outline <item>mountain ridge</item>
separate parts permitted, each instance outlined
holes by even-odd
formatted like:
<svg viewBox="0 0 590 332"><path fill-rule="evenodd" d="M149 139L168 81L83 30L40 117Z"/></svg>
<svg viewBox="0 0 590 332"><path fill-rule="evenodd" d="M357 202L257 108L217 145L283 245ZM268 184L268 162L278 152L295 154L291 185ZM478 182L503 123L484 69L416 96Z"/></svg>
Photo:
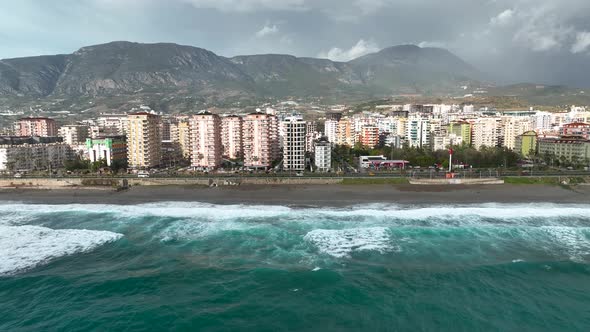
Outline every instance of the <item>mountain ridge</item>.
<svg viewBox="0 0 590 332"><path fill-rule="evenodd" d="M295 96L299 97L354 94L372 96L409 93L443 94L457 91L460 85L481 85L483 75L472 66L447 50L434 48L423 48L413 45L394 46L345 62L281 54L240 55L232 57L224 57L202 48L171 43L154 43L150 44L120 41L86 46L70 54L65 54L5 59L0 60L0 95L7 96L51 97L98 96L127 94L132 95L138 92L165 91L170 93L181 92L221 99L239 96L274 97Z"/></svg>

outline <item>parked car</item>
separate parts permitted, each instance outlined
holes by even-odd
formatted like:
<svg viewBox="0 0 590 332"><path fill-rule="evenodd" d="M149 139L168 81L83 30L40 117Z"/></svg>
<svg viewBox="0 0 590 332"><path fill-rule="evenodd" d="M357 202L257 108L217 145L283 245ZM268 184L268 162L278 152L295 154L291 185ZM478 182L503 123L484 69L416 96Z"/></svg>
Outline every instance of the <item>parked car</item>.
<svg viewBox="0 0 590 332"><path fill-rule="evenodd" d="M22 178L23 175L20 173L15 173L14 176L14 178Z"/></svg>
<svg viewBox="0 0 590 332"><path fill-rule="evenodd" d="M137 174L138 178L149 178L150 176L148 172L140 172Z"/></svg>

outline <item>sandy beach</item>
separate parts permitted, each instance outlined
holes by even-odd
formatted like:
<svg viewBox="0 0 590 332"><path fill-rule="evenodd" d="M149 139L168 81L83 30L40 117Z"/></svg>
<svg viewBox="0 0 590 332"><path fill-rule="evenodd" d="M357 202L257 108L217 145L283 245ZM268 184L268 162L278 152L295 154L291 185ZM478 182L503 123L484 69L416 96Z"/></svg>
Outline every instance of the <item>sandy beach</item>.
<svg viewBox="0 0 590 332"><path fill-rule="evenodd" d="M507 185L471 186L459 186L365 185L282 185L278 186L260 185L249 185L237 187L221 187L213 188L190 186L185 187L181 186L135 187L125 191L117 192L100 190L84 189L37 190L29 189L6 189L0 191L0 201L16 201L29 203L62 204L135 204L166 201L190 201L220 204L240 204L310 206L343 206L373 203L424 204L462 204L485 203L532 203L539 202L562 203L590 203L590 186L580 186L569 189L557 186L533 185Z"/></svg>

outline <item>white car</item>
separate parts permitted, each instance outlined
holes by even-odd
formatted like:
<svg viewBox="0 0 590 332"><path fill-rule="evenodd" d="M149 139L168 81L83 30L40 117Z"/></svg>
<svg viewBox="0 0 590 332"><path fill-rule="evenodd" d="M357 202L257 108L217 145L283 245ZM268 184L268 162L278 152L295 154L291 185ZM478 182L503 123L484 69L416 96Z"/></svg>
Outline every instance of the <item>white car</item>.
<svg viewBox="0 0 590 332"><path fill-rule="evenodd" d="M22 178L23 175L20 173L15 173L14 176L14 178Z"/></svg>
<svg viewBox="0 0 590 332"><path fill-rule="evenodd" d="M138 178L149 178L150 176L148 172L140 172L137 174Z"/></svg>

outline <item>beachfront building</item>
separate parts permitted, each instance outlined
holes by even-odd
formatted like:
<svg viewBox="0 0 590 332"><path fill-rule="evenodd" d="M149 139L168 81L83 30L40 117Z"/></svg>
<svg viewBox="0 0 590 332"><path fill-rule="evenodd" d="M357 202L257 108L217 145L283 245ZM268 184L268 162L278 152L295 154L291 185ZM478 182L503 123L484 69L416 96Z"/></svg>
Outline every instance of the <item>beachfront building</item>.
<svg viewBox="0 0 590 332"><path fill-rule="evenodd" d="M243 128L243 120L241 116L235 115L231 115L223 118L221 123L222 129L222 134L223 156L224 156L230 159L238 159L243 157L243 144L242 140Z"/></svg>
<svg viewBox="0 0 590 332"><path fill-rule="evenodd" d="M329 172L331 169L331 144L326 137L324 137L315 142L314 153L314 163L317 171L322 172Z"/></svg>
<svg viewBox="0 0 590 332"><path fill-rule="evenodd" d="M280 151L279 151L278 118L274 115L258 112L247 114L244 118L242 138L243 142L244 162L244 166L252 168L267 168L271 167L273 162L279 158Z"/></svg>
<svg viewBox="0 0 590 332"><path fill-rule="evenodd" d="M579 136L564 136L557 138L542 138L538 139L538 148L540 156L549 156L557 161L588 164L590 161L590 140L587 140Z"/></svg>
<svg viewBox="0 0 590 332"><path fill-rule="evenodd" d="M170 136L172 144L177 148L180 155L185 159L189 160L191 155L190 138L190 124L188 119L179 119L171 124L170 129Z"/></svg>
<svg viewBox="0 0 590 332"><path fill-rule="evenodd" d="M516 138L520 135L527 131L531 130L531 123L530 119L526 118L510 117L504 118L503 129L503 146L510 149L515 149L516 143Z"/></svg>
<svg viewBox="0 0 590 332"><path fill-rule="evenodd" d="M17 136L28 137L36 136L43 137L50 137L57 136L57 128L55 120L49 118L43 117L30 117L26 118L22 118L15 123L15 132Z"/></svg>
<svg viewBox="0 0 590 332"><path fill-rule="evenodd" d="M200 169L211 170L220 167L222 163L222 154L221 119L218 115L207 112L202 112L190 118L191 154L191 166Z"/></svg>
<svg viewBox="0 0 590 332"><path fill-rule="evenodd" d="M162 159L160 125L160 117L152 113L144 112L133 113L128 115L128 121L129 125L127 133L127 151L129 167L136 168L151 168L160 165Z"/></svg>
<svg viewBox="0 0 590 332"><path fill-rule="evenodd" d="M284 130L283 145L283 169L286 170L301 171L305 169L305 161L306 129L306 122L300 117L293 116L285 119L282 123Z"/></svg>
<svg viewBox="0 0 590 332"><path fill-rule="evenodd" d="M10 144L0 145L0 171L5 172L44 170L54 170L62 168L66 160L70 159L71 151L69 145L62 143L38 143L34 144L22 143L17 144Z"/></svg>
<svg viewBox="0 0 590 332"><path fill-rule="evenodd" d="M530 157L536 153L537 149L537 143L538 137L537 133L533 130L524 133L516 137L514 151L522 157L526 158Z"/></svg>
<svg viewBox="0 0 590 332"><path fill-rule="evenodd" d="M94 139L90 138L86 139L87 154L89 158L90 162L97 162L103 160L109 167L115 164L124 165L127 160L127 149L126 136L107 136L103 137L99 137Z"/></svg>
<svg viewBox="0 0 590 332"><path fill-rule="evenodd" d="M502 119L497 117L492 117L490 118L479 118L474 121L472 125L472 143L473 147L479 150L484 146L488 147L492 147L501 146L503 138L502 123Z"/></svg>
<svg viewBox="0 0 590 332"><path fill-rule="evenodd" d="M89 136L89 127L82 125L66 125L59 128L58 132L58 136L63 138L63 142L70 145L77 145L86 142L86 140Z"/></svg>

